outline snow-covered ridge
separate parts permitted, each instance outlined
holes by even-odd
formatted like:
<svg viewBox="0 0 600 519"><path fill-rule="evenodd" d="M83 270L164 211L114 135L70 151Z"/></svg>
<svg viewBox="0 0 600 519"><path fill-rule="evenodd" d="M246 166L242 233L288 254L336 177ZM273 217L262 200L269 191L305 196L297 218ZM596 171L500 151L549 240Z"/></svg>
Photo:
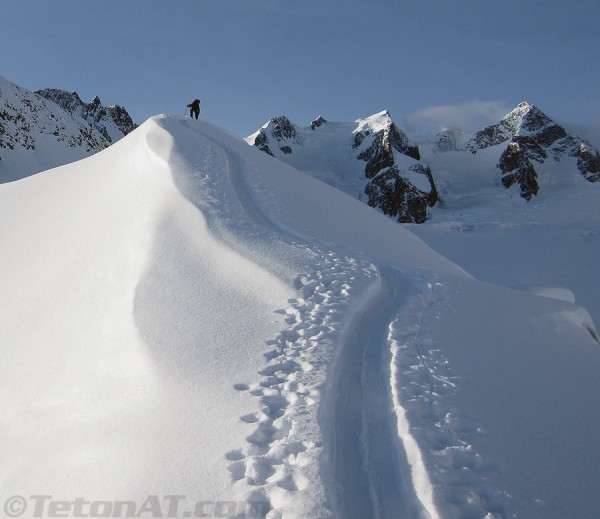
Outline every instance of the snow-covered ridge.
<svg viewBox="0 0 600 519"><path fill-rule="evenodd" d="M116 106L105 108L99 102L88 105L76 102L75 96L68 96L69 102L62 98L65 107L60 106L51 100L16 85L0 77L0 182L10 181L89 156L104 149L135 128L129 116L123 108ZM52 98L58 91L44 91ZM57 101L62 100L54 96Z"/></svg>

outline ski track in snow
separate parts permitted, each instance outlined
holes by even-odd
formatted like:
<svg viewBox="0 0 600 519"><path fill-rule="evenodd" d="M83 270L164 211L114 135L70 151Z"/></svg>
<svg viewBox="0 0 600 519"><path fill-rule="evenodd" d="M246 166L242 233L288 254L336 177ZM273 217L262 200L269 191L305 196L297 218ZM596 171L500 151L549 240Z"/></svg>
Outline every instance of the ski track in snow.
<svg viewBox="0 0 600 519"><path fill-rule="evenodd" d="M427 517L412 486L408 461L397 434L389 386L390 374L390 352L386 349L387 329L403 301L408 283L390 269L382 269L376 283L363 298L362 306L356 309L342 341L342 349L329 374L329 390L324 394L323 409L334 417L332 423L322 421L332 429L325 436L331 454L328 461L332 464L334 507L339 517L350 518L374 517L379 518L418 518Z"/></svg>

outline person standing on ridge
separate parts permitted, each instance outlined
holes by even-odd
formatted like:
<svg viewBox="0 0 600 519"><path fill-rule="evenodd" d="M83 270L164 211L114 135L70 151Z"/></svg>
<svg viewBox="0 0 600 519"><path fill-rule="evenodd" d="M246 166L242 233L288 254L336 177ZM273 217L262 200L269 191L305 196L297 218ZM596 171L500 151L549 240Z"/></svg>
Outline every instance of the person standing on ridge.
<svg viewBox="0 0 600 519"><path fill-rule="evenodd" d="M186 106L190 109L190 117L193 118L197 119L199 118L200 110L200 99L196 99L191 103Z"/></svg>

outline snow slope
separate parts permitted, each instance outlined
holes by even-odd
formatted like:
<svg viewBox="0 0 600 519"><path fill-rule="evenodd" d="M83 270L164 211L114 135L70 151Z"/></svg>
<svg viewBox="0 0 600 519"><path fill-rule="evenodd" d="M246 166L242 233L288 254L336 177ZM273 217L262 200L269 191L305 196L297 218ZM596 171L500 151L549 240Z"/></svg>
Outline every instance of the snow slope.
<svg viewBox="0 0 600 519"><path fill-rule="evenodd" d="M3 299L0 335L5 370L0 385L3 441L0 445L0 495L52 495L54 500L125 501L141 506L150 494L161 497L161 517L168 517L165 496L182 496L178 513L275 518L336 517L593 517L600 474L598 470L600 411L590 396L599 391L600 350L591 318L564 290L514 290L478 281L407 230L352 198L272 158L207 123L179 117L156 116L110 148L82 161L0 186L0 295ZM27 499L26 517L33 516L34 499Z"/></svg>
<svg viewBox="0 0 600 519"><path fill-rule="evenodd" d="M500 172L495 165L501 146L481 151L474 156L467 152L434 153L422 145L423 159L438 174L436 178L442 202L430 211L430 221L423 227L410 226L410 230L421 237L437 250L462 266L479 279L509 287L528 285L564 288L574 293L575 299L588 310L597 323L600 319L600 295L597 289L600 283L600 274L596 265L600 250L600 243L597 239L600 227L597 208L600 201L600 185L585 180L577 171L575 158L563 157L560 163L552 162L536 165L541 192L527 203L519 198L517 188L506 191L499 187Z"/></svg>

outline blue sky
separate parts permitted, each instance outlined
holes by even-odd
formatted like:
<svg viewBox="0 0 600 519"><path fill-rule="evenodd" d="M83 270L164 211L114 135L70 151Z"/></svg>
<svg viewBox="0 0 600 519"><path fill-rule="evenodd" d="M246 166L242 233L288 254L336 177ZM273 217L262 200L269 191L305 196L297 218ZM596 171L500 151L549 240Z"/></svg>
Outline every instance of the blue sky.
<svg viewBox="0 0 600 519"><path fill-rule="evenodd" d="M203 118L239 136L250 135L273 115L286 115L299 125L308 125L317 114L334 121L350 121L389 108L393 118L415 132L424 127L459 125L469 128L494 119L525 99L556 119L575 128L600 129L600 41L598 26L600 3L596 0L501 0L370 0L313 0L309 1L259 0L0 0L0 76L31 90L48 87L76 90L85 101L98 94L104 104L117 103L126 107L138 123L158 113L185 114L185 105L197 96L202 100Z"/></svg>

